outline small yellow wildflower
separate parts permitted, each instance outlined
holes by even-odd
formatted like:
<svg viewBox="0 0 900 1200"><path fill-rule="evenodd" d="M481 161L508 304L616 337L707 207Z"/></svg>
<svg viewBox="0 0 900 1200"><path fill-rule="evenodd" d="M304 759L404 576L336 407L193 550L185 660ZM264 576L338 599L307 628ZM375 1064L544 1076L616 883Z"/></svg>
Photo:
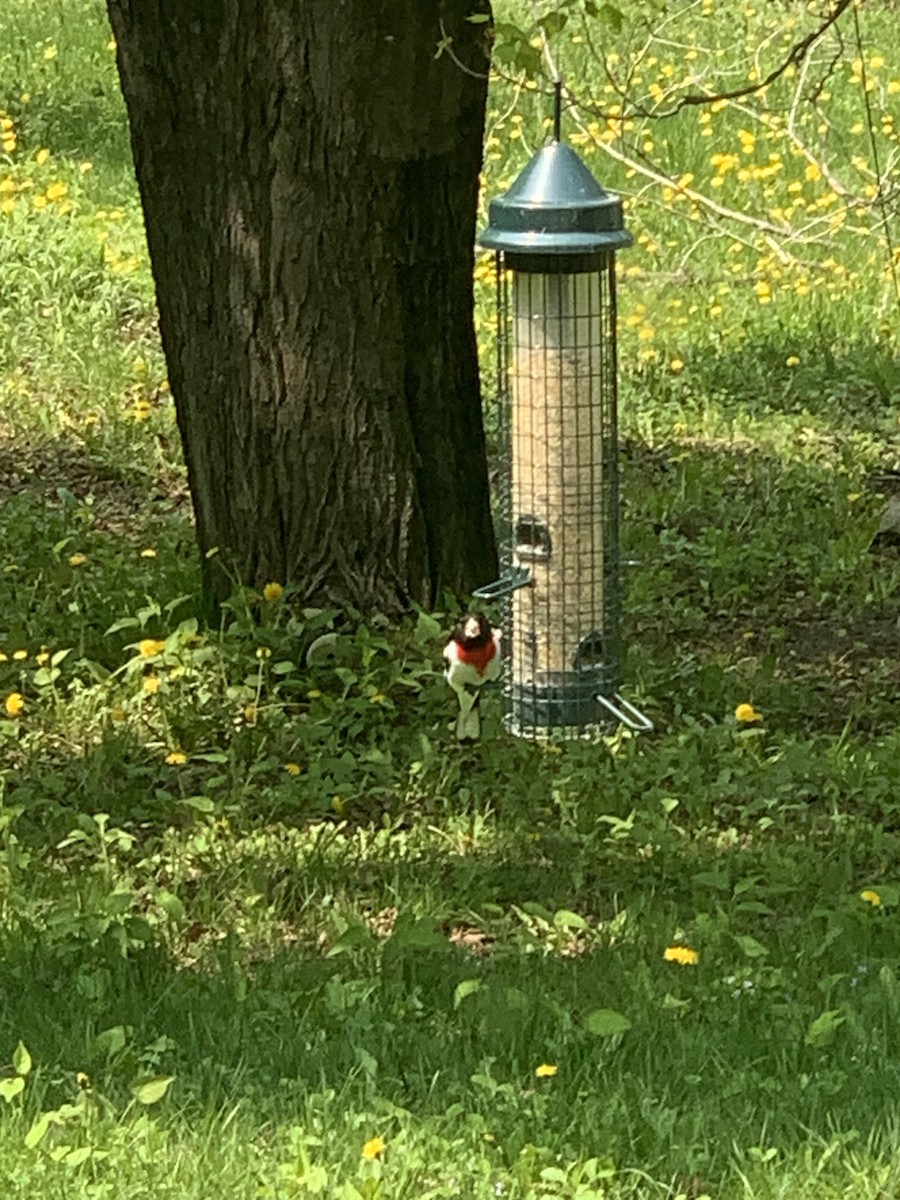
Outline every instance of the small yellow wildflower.
<svg viewBox="0 0 900 1200"><path fill-rule="evenodd" d="M280 583L274 581L266 584L263 589L263 597L268 602L273 602L278 600L283 594L284 589Z"/></svg>
<svg viewBox="0 0 900 1200"><path fill-rule="evenodd" d="M848 502L853 503L857 502L861 497L861 493L857 492L852 492L847 494L847 498Z"/></svg>
<svg viewBox="0 0 900 1200"><path fill-rule="evenodd" d="M91 1086L91 1081L89 1075L86 1073L80 1071L76 1073L75 1080L78 1087L84 1090L89 1090Z"/></svg>
<svg viewBox="0 0 900 1200"><path fill-rule="evenodd" d="M675 374L679 374L684 368L684 362L678 358L673 358L670 362L669 366L672 373Z"/></svg>
<svg viewBox="0 0 900 1200"><path fill-rule="evenodd" d="M248 703L243 710L244 717L248 724L252 726L256 725L258 718L258 709L256 703Z"/></svg>
<svg viewBox="0 0 900 1200"><path fill-rule="evenodd" d="M555 1076L558 1071L558 1066L553 1064L541 1063L535 1070L535 1076L538 1078L549 1078Z"/></svg>
<svg viewBox="0 0 900 1200"><path fill-rule="evenodd" d="M49 186L46 191L47 200L54 202L63 199L68 193L68 187L63 181L56 181Z"/></svg>
<svg viewBox="0 0 900 1200"><path fill-rule="evenodd" d="M790 355L785 361L785 365L789 367L795 367L800 365L800 358L795 355Z"/></svg>
<svg viewBox="0 0 900 1200"><path fill-rule="evenodd" d="M15 661L25 661L28 657L28 651L24 649L13 651L12 658Z"/></svg>
<svg viewBox="0 0 900 1200"><path fill-rule="evenodd" d="M667 947L664 952L664 960L670 962L675 962L681 965L696 965L699 961L699 956L698 952L688 947L679 945Z"/></svg>
<svg viewBox="0 0 900 1200"><path fill-rule="evenodd" d="M81 553L77 553L70 556L68 560L70 566L77 567L83 565L87 560L87 556Z"/></svg>
<svg viewBox="0 0 900 1200"><path fill-rule="evenodd" d="M52 60L56 58L58 54L58 48L54 45L48 45L44 51L43 57L47 60Z"/></svg>
<svg viewBox="0 0 900 1200"><path fill-rule="evenodd" d="M377 1136L366 1141L362 1148L362 1157L370 1161L379 1158L383 1153L386 1147L385 1141L381 1137Z"/></svg>
<svg viewBox="0 0 900 1200"><path fill-rule="evenodd" d="M152 657L160 653L165 647L165 640L147 638L142 640L137 643L139 654L143 657Z"/></svg>
<svg viewBox="0 0 900 1200"><path fill-rule="evenodd" d="M50 157L50 151L46 148L40 148L35 156L35 160L38 165L43 165Z"/></svg>
<svg viewBox="0 0 900 1200"><path fill-rule="evenodd" d="M263 646L256 649L256 657L260 660L267 660L271 658L272 650L268 647Z"/></svg>
<svg viewBox="0 0 900 1200"><path fill-rule="evenodd" d="M8 661L8 657L4 652L0 652L0 662L6 662Z"/></svg>
<svg viewBox="0 0 900 1200"><path fill-rule="evenodd" d="M293 762L284 763L284 770L292 776L298 776L302 770L300 764Z"/></svg>
<svg viewBox="0 0 900 1200"><path fill-rule="evenodd" d="M25 705L25 700L21 693L13 692L6 698L5 705L5 710L8 716L15 717L21 713Z"/></svg>
<svg viewBox="0 0 900 1200"><path fill-rule="evenodd" d="M750 723L762 720L762 714L754 708L752 704L746 703L742 703L737 706L734 714L737 721L745 723Z"/></svg>
<svg viewBox="0 0 900 1200"><path fill-rule="evenodd" d="M165 762L171 765L184 765L187 761L187 755L182 751L177 749L171 751L166 757Z"/></svg>
<svg viewBox="0 0 900 1200"><path fill-rule="evenodd" d="M870 889L865 889L860 894L860 899L874 907L878 906L882 903L880 895L877 891Z"/></svg>
<svg viewBox="0 0 900 1200"><path fill-rule="evenodd" d="M38 665L41 666L45 665L50 659L50 653L43 648L42 651L35 655L35 660Z"/></svg>
<svg viewBox="0 0 900 1200"><path fill-rule="evenodd" d="M151 674L144 677L142 686L145 693L151 695L155 695L159 690L161 682L160 676L156 674Z"/></svg>

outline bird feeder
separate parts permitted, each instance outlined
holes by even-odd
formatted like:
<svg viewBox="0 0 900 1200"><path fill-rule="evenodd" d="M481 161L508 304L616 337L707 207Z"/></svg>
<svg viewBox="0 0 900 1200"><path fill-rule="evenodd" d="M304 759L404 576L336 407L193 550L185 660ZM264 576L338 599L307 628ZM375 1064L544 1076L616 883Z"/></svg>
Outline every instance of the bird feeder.
<svg viewBox="0 0 900 1200"><path fill-rule="evenodd" d="M621 200L603 190L575 151L560 141L560 88L557 84L553 141L537 153L505 194L490 203L489 224L478 243L496 254L498 321L498 401L502 460L499 536L502 576L474 594L487 601L503 599L508 659L504 684L504 721L512 732L525 736L582 736L614 719L634 729L651 729L648 719L619 695L621 660L619 628L620 588L615 253L634 241L624 227Z"/></svg>

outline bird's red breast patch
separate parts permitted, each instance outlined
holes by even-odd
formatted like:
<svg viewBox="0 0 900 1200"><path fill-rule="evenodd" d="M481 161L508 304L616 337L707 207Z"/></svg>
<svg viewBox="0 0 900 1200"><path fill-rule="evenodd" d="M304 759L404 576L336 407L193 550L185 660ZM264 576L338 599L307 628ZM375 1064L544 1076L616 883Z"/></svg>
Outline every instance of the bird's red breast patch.
<svg viewBox="0 0 900 1200"><path fill-rule="evenodd" d="M486 644L475 647L468 648L457 642L457 652L458 660L475 668L479 674L484 674L488 664L495 656L497 652L496 642L492 636Z"/></svg>

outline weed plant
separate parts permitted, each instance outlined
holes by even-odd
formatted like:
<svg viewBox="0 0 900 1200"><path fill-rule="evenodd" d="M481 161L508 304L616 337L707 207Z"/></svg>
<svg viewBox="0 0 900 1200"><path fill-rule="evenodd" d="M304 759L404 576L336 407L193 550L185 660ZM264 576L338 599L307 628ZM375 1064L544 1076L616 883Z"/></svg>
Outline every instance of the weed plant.
<svg viewBox="0 0 900 1200"><path fill-rule="evenodd" d="M507 738L488 698L483 745L461 752L451 735L452 704L436 666L453 611L412 614L401 626L298 606L288 579L236 593L213 628L200 622L199 576L109 29L98 0L8 0L0 17L0 1155L4 1197L489 1198L871 1199L897 1194L900 791L898 553L877 531L884 502L877 475L898 464L896 303L878 197L897 146L897 34L887 6L859 5L864 50L839 59L814 103L783 116L799 80L782 77L765 101L687 107L670 119L625 112L614 78L650 112L691 89L757 73L816 18L801 4L742 6L707 1L675 5L648 49L606 12L599 55L576 20L543 23L577 104L566 115L568 133L603 183L623 191L637 247L620 255L622 467L625 490L627 691L655 720L654 735L537 746ZM513 0L498 7L498 59L486 147L485 196L507 187L544 134L548 106L541 75L516 77L516 53L541 54L540 32ZM490 362L491 270L480 262L478 321ZM874 111L881 179L867 149L866 94Z"/></svg>

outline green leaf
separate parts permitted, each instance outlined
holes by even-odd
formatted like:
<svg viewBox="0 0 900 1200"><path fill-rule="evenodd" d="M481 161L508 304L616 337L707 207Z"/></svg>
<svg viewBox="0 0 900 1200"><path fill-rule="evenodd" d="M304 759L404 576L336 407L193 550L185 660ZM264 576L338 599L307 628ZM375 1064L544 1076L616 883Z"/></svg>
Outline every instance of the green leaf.
<svg viewBox="0 0 900 1200"><path fill-rule="evenodd" d="M805 1044L816 1047L823 1047L831 1044L839 1027L844 1023L845 1018L840 1010L827 1010L814 1020L808 1028L805 1039Z"/></svg>
<svg viewBox="0 0 900 1200"><path fill-rule="evenodd" d="M13 1066L17 1074L23 1077L28 1075L32 1067L32 1059L29 1052L23 1043L19 1041L13 1055Z"/></svg>
<svg viewBox="0 0 900 1200"><path fill-rule="evenodd" d="M181 803L188 806L201 813L212 813L215 809L215 802L210 798L201 794L182 798Z"/></svg>
<svg viewBox="0 0 900 1200"><path fill-rule="evenodd" d="M624 1015L614 1010L606 1009L595 1009L586 1016L584 1024L587 1030L597 1036L606 1037L621 1034L631 1028L632 1022Z"/></svg>
<svg viewBox="0 0 900 1200"><path fill-rule="evenodd" d="M33 1123L25 1137L24 1144L27 1149L31 1149L37 1146L44 1137L55 1114L47 1112L40 1115Z"/></svg>
<svg viewBox="0 0 900 1200"><path fill-rule="evenodd" d="M733 935L735 941L746 956L750 958L756 958L764 956L768 954L768 950L757 940L749 935Z"/></svg>
<svg viewBox="0 0 900 1200"><path fill-rule="evenodd" d="M593 16L600 22L608 26L613 33L618 33L622 30L625 18L623 13L614 5L610 3L605 3L590 6L595 10L589 14Z"/></svg>
<svg viewBox="0 0 900 1200"><path fill-rule="evenodd" d="M84 1146L71 1149L65 1156L63 1161L67 1166L76 1167L88 1160L92 1155L93 1151L91 1146Z"/></svg>
<svg viewBox="0 0 900 1200"><path fill-rule="evenodd" d="M138 1081L132 1085L131 1092L135 1099L140 1103L146 1105L151 1105L162 1099L166 1094L174 1078L173 1076L160 1076Z"/></svg>
<svg viewBox="0 0 900 1200"><path fill-rule="evenodd" d="M479 991L482 987L481 981L476 979L467 979L460 982L454 991L453 1004L454 1009L458 1009L463 1000L467 997Z"/></svg>
<svg viewBox="0 0 900 1200"><path fill-rule="evenodd" d="M473 24L483 24L488 22L490 18L489 14L481 13L473 13L466 17L466 21Z"/></svg>
<svg viewBox="0 0 900 1200"><path fill-rule="evenodd" d="M553 916L553 923L556 928L562 930L567 929L584 930L588 930L588 924L584 918L577 914L569 910L560 909L555 912Z"/></svg>
<svg viewBox="0 0 900 1200"><path fill-rule="evenodd" d="M0 1096L5 1102L9 1103L24 1090L25 1084L25 1079L20 1075L11 1078L7 1078L0 1080Z"/></svg>

